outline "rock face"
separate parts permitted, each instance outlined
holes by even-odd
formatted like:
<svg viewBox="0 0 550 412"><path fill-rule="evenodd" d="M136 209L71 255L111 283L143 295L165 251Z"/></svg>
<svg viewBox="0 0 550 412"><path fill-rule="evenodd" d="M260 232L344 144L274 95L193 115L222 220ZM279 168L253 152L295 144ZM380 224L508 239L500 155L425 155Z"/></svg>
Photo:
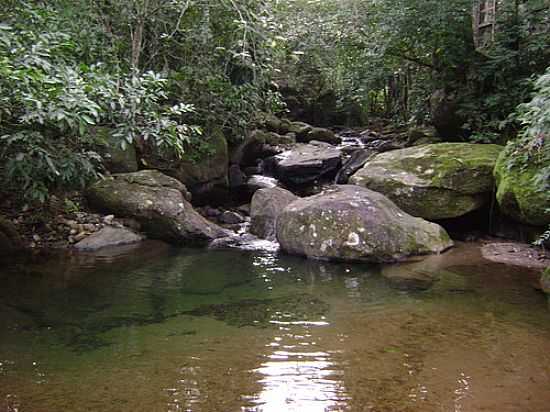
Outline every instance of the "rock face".
<svg viewBox="0 0 550 412"><path fill-rule="evenodd" d="M283 182L292 185L299 185L312 182L322 177L336 172L341 163L341 151L329 144L318 142L313 142L309 144L297 144L291 149L276 156L274 168L277 178Z"/></svg>
<svg viewBox="0 0 550 412"><path fill-rule="evenodd" d="M458 217L481 207L487 202L494 187L493 168L503 146L459 143L441 143L408 148L379 154L372 158L350 179L350 183L365 187L384 194L394 201L400 208L411 215L431 220L445 219Z"/></svg>
<svg viewBox="0 0 550 412"><path fill-rule="evenodd" d="M0 256L7 256L13 253L18 251L22 248L23 244L18 232L14 225L8 220L0 215Z"/></svg>
<svg viewBox="0 0 550 412"><path fill-rule="evenodd" d="M119 228L107 226L80 241L74 245L75 249L82 251L95 251L106 247L110 247L126 245L137 243L143 240L143 236L127 228Z"/></svg>
<svg viewBox="0 0 550 412"><path fill-rule="evenodd" d="M87 197L91 205L104 211L123 217L129 217L137 220L149 237L159 239L178 244L202 244L219 237L227 236L227 231L208 221L198 214L187 200L189 196L184 185L179 181L154 170L145 170L140 172L116 175L96 183L87 190Z"/></svg>
<svg viewBox="0 0 550 412"><path fill-rule="evenodd" d="M536 183L534 178L539 170L534 164L524 169L517 167L508 168L507 165L510 159L514 154L505 149L500 155L496 163L494 171L497 187L497 200L502 211L506 215L522 223L537 226L544 226L550 224L550 184L546 181L546 189L541 190L541 185Z"/></svg>
<svg viewBox="0 0 550 412"><path fill-rule="evenodd" d="M443 228L438 225L411 216L402 211L390 200L383 195L365 188L351 185L336 186L318 195L294 201L286 207L277 220L277 238L283 250L291 254L303 255L308 257L352 261L385 262L398 261L409 256L435 253L439 253L451 247L453 243Z"/></svg>
<svg viewBox="0 0 550 412"><path fill-rule="evenodd" d="M288 204L299 198L287 190L277 187L274 188L257 190L252 198L250 216L251 214L251 225L250 232L258 237L271 240L275 240L276 223L278 216Z"/></svg>

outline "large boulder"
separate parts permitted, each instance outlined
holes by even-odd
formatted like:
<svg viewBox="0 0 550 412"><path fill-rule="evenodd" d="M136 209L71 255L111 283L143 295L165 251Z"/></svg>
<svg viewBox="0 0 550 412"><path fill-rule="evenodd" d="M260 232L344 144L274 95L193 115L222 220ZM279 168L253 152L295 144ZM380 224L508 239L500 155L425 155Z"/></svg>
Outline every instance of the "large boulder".
<svg viewBox="0 0 550 412"><path fill-rule="evenodd" d="M275 239L276 220L279 215L287 205L298 199L296 195L284 189L277 187L267 189L261 189L255 192L252 198L250 211L251 223L250 232L258 237L271 240Z"/></svg>
<svg viewBox="0 0 550 412"><path fill-rule="evenodd" d="M14 224L4 217L0 216L0 256L8 256L22 249L23 243L21 238Z"/></svg>
<svg viewBox="0 0 550 412"><path fill-rule="evenodd" d="M97 182L87 190L87 197L91 205L101 210L123 217L133 218L140 222L144 231L152 238L160 239L177 244L204 244L216 238L227 236L228 232L220 227L208 221L196 212L188 201L189 195L184 185L180 182L155 170L145 170L135 173L119 174Z"/></svg>
<svg viewBox="0 0 550 412"><path fill-rule="evenodd" d="M324 176L329 176L335 173L341 164L342 158L342 154L339 149L326 143L318 142L313 142L309 144L297 144L289 150L280 154L275 157L275 161L274 170L277 178L283 182L295 186L313 182Z"/></svg>
<svg viewBox="0 0 550 412"><path fill-rule="evenodd" d="M286 135L280 135L274 132L270 132L261 130L253 130L234 151L231 156L231 163L239 165L244 167L256 165L259 160L281 153L284 149L278 147L291 144L296 143L295 135L291 133Z"/></svg>
<svg viewBox="0 0 550 412"><path fill-rule="evenodd" d="M411 215L431 220L454 218L464 215L481 207L487 203L494 188L493 168L503 146L460 143L441 143L414 147L378 154L365 163L364 167L351 177L350 183L362 186L384 194L394 201L400 208Z"/></svg>
<svg viewBox="0 0 550 412"><path fill-rule="evenodd" d="M282 249L291 254L303 255L308 257L352 261L385 262L397 261L413 255L420 255L443 252L454 244L443 228L438 225L410 216L398 208L393 202L383 195L368 189L351 185L333 186L333 187L318 195L297 200L288 205L278 217L276 233Z"/></svg>
<svg viewBox="0 0 550 412"><path fill-rule="evenodd" d="M206 199L216 196L218 192L223 191L228 188L228 167L229 163L228 144L222 132L218 129L214 129L202 137L199 145L187 145L183 158L179 158L171 153L166 153L156 148L150 148L144 150L143 157L146 165L151 168L159 170L183 183L194 195L197 202L202 198Z"/></svg>
<svg viewBox="0 0 550 412"><path fill-rule="evenodd" d="M541 165L531 162L524 168L518 166L508 167L515 154L514 151L507 148L499 156L495 166L494 171L497 187L497 192L496 196L501 210L504 214L522 223L537 226L545 226L550 224L550 183L547 181L537 181L536 176L540 171Z"/></svg>

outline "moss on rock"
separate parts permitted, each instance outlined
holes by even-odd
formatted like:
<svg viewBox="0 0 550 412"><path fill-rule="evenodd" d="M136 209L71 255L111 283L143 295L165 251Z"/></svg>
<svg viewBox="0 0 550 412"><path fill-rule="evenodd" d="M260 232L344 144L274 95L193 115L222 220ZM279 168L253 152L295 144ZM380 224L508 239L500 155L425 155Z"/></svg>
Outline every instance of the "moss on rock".
<svg viewBox="0 0 550 412"><path fill-rule="evenodd" d="M532 163L523 168L518 166L512 167L508 167L510 161L511 153L507 150L501 153L496 163L494 170L494 174L497 186L497 200L503 213L522 223L538 226L542 226L550 224L550 188L545 188L536 182L535 177L539 171L539 165Z"/></svg>
<svg viewBox="0 0 550 412"><path fill-rule="evenodd" d="M487 202L494 187L493 169L502 146L459 143L440 143L420 146L386 152L372 158L350 179L350 183L365 187L385 194L407 213L432 220L458 217L481 207Z"/></svg>

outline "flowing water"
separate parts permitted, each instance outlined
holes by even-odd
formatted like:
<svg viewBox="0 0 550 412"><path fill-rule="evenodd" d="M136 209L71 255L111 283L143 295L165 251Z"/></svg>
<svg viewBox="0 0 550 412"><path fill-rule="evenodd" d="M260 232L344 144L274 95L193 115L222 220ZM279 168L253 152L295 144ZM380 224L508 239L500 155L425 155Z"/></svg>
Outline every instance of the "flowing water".
<svg viewBox="0 0 550 412"><path fill-rule="evenodd" d="M304 412L327 411L550 411L550 314L546 298L532 287L536 272L483 261L475 244L463 244L447 254L422 262L425 271L437 272L441 279L428 291L405 292L392 289L381 275L382 268L370 265L317 262L265 252L181 250L146 242L142 247L125 250L118 256L64 256L36 262L11 262L0 269L0 412L121 411L297 411Z"/></svg>

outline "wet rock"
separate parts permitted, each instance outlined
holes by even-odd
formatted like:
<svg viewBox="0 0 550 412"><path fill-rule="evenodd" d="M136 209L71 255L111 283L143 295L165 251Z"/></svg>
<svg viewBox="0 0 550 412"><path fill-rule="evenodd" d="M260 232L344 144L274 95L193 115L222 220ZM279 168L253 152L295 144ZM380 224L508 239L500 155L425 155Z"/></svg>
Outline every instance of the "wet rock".
<svg viewBox="0 0 550 412"><path fill-rule="evenodd" d="M526 168L521 168L520 166L508 167L513 157L519 155L506 147L499 156L495 166L494 173L496 180L497 188L497 192L496 196L502 213L521 223L537 226L546 226L550 224L550 184L537 182L535 177L546 164L538 164L532 160ZM542 144L550 145L549 141Z"/></svg>
<svg viewBox="0 0 550 412"><path fill-rule="evenodd" d="M352 176L350 183L362 186L384 194L394 201L400 208L411 215L431 220L454 218L464 215L485 205L489 199L494 187L493 168L502 147L497 145L489 145L458 143L443 143L402 149L379 154L368 160L362 169Z"/></svg>
<svg viewBox="0 0 550 412"><path fill-rule="evenodd" d="M244 222L245 221L243 216L242 216L238 213L231 211L224 211L218 218L218 219L221 223L228 224L239 224Z"/></svg>
<svg viewBox="0 0 550 412"><path fill-rule="evenodd" d="M350 177L363 167L370 158L378 152L369 149L360 149L362 150L357 150L352 153L350 158L345 162L335 178L335 182L338 184L347 184Z"/></svg>
<svg viewBox="0 0 550 412"><path fill-rule="evenodd" d="M74 246L75 249L82 251L95 251L107 247L112 247L126 245L136 243L141 241L145 238L143 236L127 228L116 228L108 226L99 231L80 240L76 236L74 239L78 242Z"/></svg>
<svg viewBox="0 0 550 412"><path fill-rule="evenodd" d="M178 244L204 244L213 239L227 235L227 231L208 221L198 214L186 199L186 188L182 183L155 170L146 170L128 174L119 174L93 184L87 191L86 195L91 205L101 210L115 214L122 217L134 218L141 224L145 233L153 239L159 239Z"/></svg>
<svg viewBox="0 0 550 412"><path fill-rule="evenodd" d="M285 183L293 185L299 185L312 182L324 176L336 173L336 171L341 164L341 151L337 148L325 143L318 142L307 144L297 144L291 149L280 154L275 157L275 173L278 179Z"/></svg>
<svg viewBox="0 0 550 412"><path fill-rule="evenodd" d="M338 136L332 131L328 129L323 128L313 127L304 135L300 135L301 137L297 140L303 143L307 143L311 141L318 141L336 145L342 142L342 139Z"/></svg>
<svg viewBox="0 0 550 412"><path fill-rule="evenodd" d="M278 183L277 179L265 176L258 175L254 175L249 178L247 182L247 185L251 193L253 193L260 189L267 189L277 187Z"/></svg>
<svg viewBox="0 0 550 412"><path fill-rule="evenodd" d="M290 136L282 136L276 133L259 130L253 130L237 148L233 153L231 157L231 163L239 165L242 167L256 166L258 159L263 159L280 153L284 150L278 146L281 146L295 143L295 139Z"/></svg>
<svg viewBox="0 0 550 412"><path fill-rule="evenodd" d="M514 242L498 242L484 245L481 249L482 256L486 259L495 262L518 266L543 269L550 265L550 254L539 248L526 244Z"/></svg>
<svg viewBox="0 0 550 412"><path fill-rule="evenodd" d="M387 262L397 261L410 256L442 252L451 247L453 243L443 228L437 225L409 215L401 210L390 200L381 194L357 186L344 185L332 187L318 195L297 200L288 205L277 219L276 235L282 249L291 254L303 255L308 257L352 261Z"/></svg>
<svg viewBox="0 0 550 412"><path fill-rule="evenodd" d="M250 232L261 238L273 240L275 239L276 220L279 215L288 204L298 199L298 197L284 189L276 187L277 188L261 189L255 192L251 204L251 223Z"/></svg>
<svg viewBox="0 0 550 412"><path fill-rule="evenodd" d="M247 178L245 174L241 170L239 166L239 165L234 164L229 167L229 186L232 188L237 188L244 185L246 182Z"/></svg>
<svg viewBox="0 0 550 412"><path fill-rule="evenodd" d="M391 287L400 290L426 290L432 287L437 278L433 273L417 270L413 270L413 268L407 266L395 265L397 266L387 267L382 270L382 274L389 282Z"/></svg>

